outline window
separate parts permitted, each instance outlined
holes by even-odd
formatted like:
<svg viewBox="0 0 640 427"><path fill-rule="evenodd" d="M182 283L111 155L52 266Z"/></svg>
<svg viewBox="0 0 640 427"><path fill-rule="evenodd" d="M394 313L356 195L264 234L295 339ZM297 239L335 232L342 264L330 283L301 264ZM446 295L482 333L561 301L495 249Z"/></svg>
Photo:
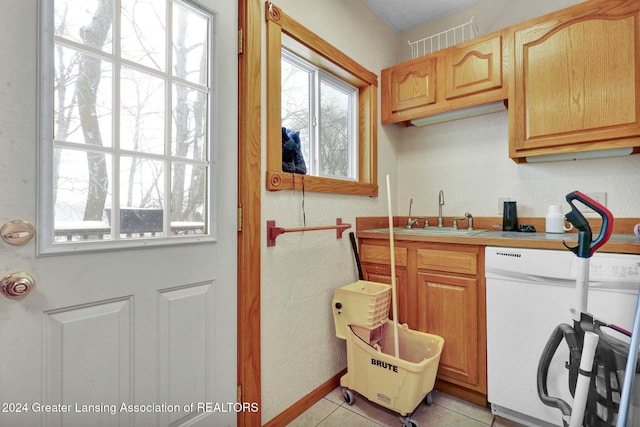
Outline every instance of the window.
<svg viewBox="0 0 640 427"><path fill-rule="evenodd" d="M41 184L40 221L46 233L43 237L44 252L57 246L75 250L110 247L116 242L123 245L155 244L211 238L209 155L210 151L212 39L214 16L184 0L55 0L51 2L43 0L43 25L41 73Z"/></svg>
<svg viewBox="0 0 640 427"><path fill-rule="evenodd" d="M267 2L267 188L273 191L298 188L302 185L308 191L377 196L377 76L364 68L286 15L271 2ZM283 172L282 142L282 127L299 132L308 173L303 179L299 174Z"/></svg>
<svg viewBox="0 0 640 427"><path fill-rule="evenodd" d="M356 180L357 164L357 100L358 90L353 86L335 77L283 48L281 67L281 118L283 127L299 132L303 157L309 175L351 180Z"/></svg>

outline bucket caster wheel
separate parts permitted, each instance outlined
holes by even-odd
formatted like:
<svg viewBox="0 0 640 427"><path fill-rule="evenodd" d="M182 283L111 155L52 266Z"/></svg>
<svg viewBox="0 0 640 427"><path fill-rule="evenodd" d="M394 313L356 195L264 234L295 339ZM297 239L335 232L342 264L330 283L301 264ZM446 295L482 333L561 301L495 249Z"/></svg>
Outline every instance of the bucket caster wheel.
<svg viewBox="0 0 640 427"><path fill-rule="evenodd" d="M342 388L342 394L345 401L348 405L353 405L355 402L355 396L353 392L350 389L346 388Z"/></svg>
<svg viewBox="0 0 640 427"><path fill-rule="evenodd" d="M431 406L433 402L433 397L431 392L429 392L425 397L423 401L425 402L427 406Z"/></svg>
<svg viewBox="0 0 640 427"><path fill-rule="evenodd" d="M400 417L401 422L403 423L403 427L419 427L419 425L417 421L409 417Z"/></svg>

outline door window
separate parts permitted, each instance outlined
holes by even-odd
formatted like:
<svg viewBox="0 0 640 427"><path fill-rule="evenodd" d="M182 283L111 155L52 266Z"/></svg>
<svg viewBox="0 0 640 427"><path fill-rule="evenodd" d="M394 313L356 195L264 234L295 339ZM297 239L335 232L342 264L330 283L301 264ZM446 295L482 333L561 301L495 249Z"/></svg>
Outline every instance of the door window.
<svg viewBox="0 0 640 427"><path fill-rule="evenodd" d="M51 25L43 25L41 71L41 149L40 163L42 191L40 200L41 252L91 249L117 246L133 246L212 239L210 147L211 122L214 15L188 2L176 0L54 0L52 4L43 0L44 17Z"/></svg>

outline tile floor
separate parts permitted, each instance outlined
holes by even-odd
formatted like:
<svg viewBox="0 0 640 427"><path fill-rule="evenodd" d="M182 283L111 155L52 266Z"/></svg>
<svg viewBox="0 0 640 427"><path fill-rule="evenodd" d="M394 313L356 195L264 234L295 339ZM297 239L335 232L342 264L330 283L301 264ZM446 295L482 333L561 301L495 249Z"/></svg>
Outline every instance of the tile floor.
<svg viewBox="0 0 640 427"><path fill-rule="evenodd" d="M355 404L349 406L343 399L339 386L289 424L288 427L342 427L346 426L353 427L402 427L402 423L399 419L399 415L378 405L369 402L363 397L356 394ZM519 427L520 424L492 415L488 408L475 405L437 391L432 391L432 405L421 404L416 410L411 417L422 427Z"/></svg>

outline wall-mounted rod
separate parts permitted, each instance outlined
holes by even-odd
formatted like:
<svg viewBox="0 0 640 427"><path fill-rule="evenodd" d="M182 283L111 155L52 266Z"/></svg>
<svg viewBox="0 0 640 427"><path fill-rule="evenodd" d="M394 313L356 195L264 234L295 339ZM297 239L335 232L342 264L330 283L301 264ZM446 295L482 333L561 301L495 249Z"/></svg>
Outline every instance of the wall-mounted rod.
<svg viewBox="0 0 640 427"><path fill-rule="evenodd" d="M351 228L351 224L343 224L341 218L336 218L336 225L308 227L288 228L277 227L274 220L267 220L267 247L275 246L277 237L282 234L292 232L298 232L322 230L327 230L336 229L336 238L341 238L344 231L347 229Z"/></svg>

